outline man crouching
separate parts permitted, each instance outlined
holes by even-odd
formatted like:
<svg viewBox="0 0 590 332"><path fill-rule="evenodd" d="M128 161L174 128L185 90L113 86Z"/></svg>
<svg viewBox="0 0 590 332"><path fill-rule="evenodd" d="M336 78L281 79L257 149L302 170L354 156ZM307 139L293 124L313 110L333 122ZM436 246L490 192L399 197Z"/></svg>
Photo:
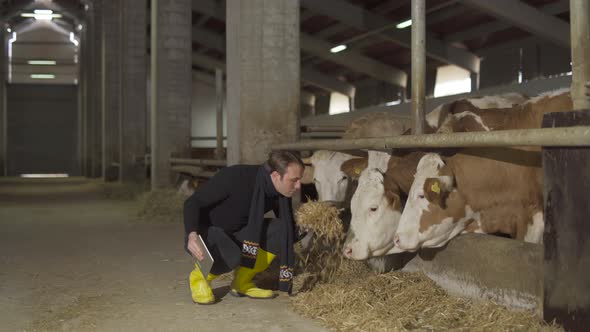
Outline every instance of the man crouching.
<svg viewBox="0 0 590 332"><path fill-rule="evenodd" d="M220 275L235 269L235 274L231 286L231 295L260 299L274 298L274 291L256 288L252 280L256 274L266 270L277 254L280 258L279 290L291 293L294 259L293 245L296 237L291 201L293 194L300 189L304 166L300 158L288 151L276 151L270 153L267 161L261 165L237 165L223 168L184 202L185 248L194 257L200 261L205 257L196 240L200 234L215 261L206 279L197 264L189 277L190 286L193 302L200 304L210 304L216 302L209 282ZM264 214L272 209L277 219L265 219Z"/></svg>

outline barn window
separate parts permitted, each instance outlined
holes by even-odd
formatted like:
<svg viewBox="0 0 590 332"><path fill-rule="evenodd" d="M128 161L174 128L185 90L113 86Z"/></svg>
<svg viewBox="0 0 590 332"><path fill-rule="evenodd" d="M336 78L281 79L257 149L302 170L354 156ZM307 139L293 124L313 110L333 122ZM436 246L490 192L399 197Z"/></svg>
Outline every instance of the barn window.
<svg viewBox="0 0 590 332"><path fill-rule="evenodd" d="M348 112L350 111L349 97L343 94L335 92L334 91L331 95L330 101L329 112L330 115Z"/></svg>
<svg viewBox="0 0 590 332"><path fill-rule="evenodd" d="M449 65L447 66L442 66L437 69L436 81L435 85L434 94L435 97L439 97L463 93L471 91L471 79L468 71L453 65Z"/></svg>

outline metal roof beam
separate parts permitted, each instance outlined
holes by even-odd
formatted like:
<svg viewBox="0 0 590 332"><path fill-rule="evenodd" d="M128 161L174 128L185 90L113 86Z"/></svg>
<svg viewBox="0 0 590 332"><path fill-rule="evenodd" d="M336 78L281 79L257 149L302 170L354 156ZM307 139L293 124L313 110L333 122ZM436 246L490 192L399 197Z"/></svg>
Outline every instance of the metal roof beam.
<svg viewBox="0 0 590 332"><path fill-rule="evenodd" d="M374 78L399 86L405 87L407 83L407 76L406 72L365 56L354 50L347 50L337 53L331 53L329 49L336 45L328 42L314 38L301 32L300 37L300 46L306 52L357 71L364 73Z"/></svg>
<svg viewBox="0 0 590 332"><path fill-rule="evenodd" d="M493 1L485 0L459 0L464 4L480 10L497 18L538 36L548 40L560 46L570 47L570 28L568 23L558 18L544 13L536 8L518 0L497 0Z"/></svg>
<svg viewBox="0 0 590 332"><path fill-rule="evenodd" d="M347 25L351 26L364 30L381 30L379 34L394 42L409 48L411 45L411 38L410 29L399 30L394 28L394 22L385 17L368 11L363 8L342 0L301 0L301 4L307 8L317 12L334 18ZM427 33L426 48L426 52L428 56L449 64L453 64L466 69L472 72L479 72L479 66L480 60L478 56L468 51L451 46L436 38L432 35Z"/></svg>
<svg viewBox="0 0 590 332"><path fill-rule="evenodd" d="M337 92L345 95L349 97L354 97L356 89L354 85L337 79L314 70L310 68L305 68L301 68L301 79L305 82L309 84L331 92Z"/></svg>
<svg viewBox="0 0 590 332"><path fill-rule="evenodd" d="M487 35L511 27L511 25L503 21L492 21L494 22L485 23L469 29L450 34L444 37L444 42L450 43L469 40L478 37ZM552 16L566 12L569 10L569 0L561 0L561 1L542 6L540 10L544 13Z"/></svg>

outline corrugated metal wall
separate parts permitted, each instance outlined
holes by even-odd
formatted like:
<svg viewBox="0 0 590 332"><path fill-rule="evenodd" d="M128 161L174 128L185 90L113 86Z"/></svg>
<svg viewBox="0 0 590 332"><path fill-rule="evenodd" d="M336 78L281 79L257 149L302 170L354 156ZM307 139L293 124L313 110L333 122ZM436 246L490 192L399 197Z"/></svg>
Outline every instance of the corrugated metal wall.
<svg viewBox="0 0 590 332"><path fill-rule="evenodd" d="M9 177L27 173L66 173L72 175L80 175L78 151L77 89L76 85L46 85L13 84L7 86L7 169Z"/></svg>

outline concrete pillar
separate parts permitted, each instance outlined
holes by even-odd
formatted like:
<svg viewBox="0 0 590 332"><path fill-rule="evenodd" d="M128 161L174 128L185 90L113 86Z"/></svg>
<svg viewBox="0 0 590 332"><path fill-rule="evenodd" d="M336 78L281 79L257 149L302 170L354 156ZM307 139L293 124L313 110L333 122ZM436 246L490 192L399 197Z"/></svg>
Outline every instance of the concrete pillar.
<svg viewBox="0 0 590 332"><path fill-rule="evenodd" d="M146 150L147 140L146 136L147 118L147 91L146 87L147 73L147 42L146 38L147 16L147 8L145 0L124 0L122 4L122 35L122 90L121 137L119 179L125 183L140 183L145 181L145 170L143 160Z"/></svg>
<svg viewBox="0 0 590 332"><path fill-rule="evenodd" d="M79 112L78 123L78 138L79 168L81 175L86 175L87 149L87 112L88 100L87 96L88 90L87 86L88 84L88 41L88 34L87 36L88 27L87 22L83 24L83 28L80 33L79 52L79 66L78 89Z"/></svg>
<svg viewBox="0 0 590 332"><path fill-rule="evenodd" d="M192 60L191 31L191 0L151 0L151 100L150 104L151 164L151 186L152 190L170 186L171 176L169 157L190 157L191 104L192 84L191 72Z"/></svg>
<svg viewBox="0 0 590 332"><path fill-rule="evenodd" d="M103 28L102 41L103 45L102 50L103 56L102 61L103 65L102 72L102 94L103 98L102 111L102 176L105 181L113 181L118 180L119 175L120 157L120 147L121 87L121 60L122 56L121 47L121 10L122 8L121 1L110 0L103 2Z"/></svg>
<svg viewBox="0 0 590 332"><path fill-rule="evenodd" d="M84 100L84 109L82 121L83 130L82 143L83 149L82 174L87 177L91 177L92 163L91 159L92 153L92 131L90 127L94 106L94 92L95 70L93 66L95 57L94 54L94 43L93 39L95 30L94 15L94 4L89 4L86 10L85 22L84 26L83 35L80 44L85 52L81 56L81 60L86 71L86 76L84 92L86 96Z"/></svg>
<svg viewBox="0 0 590 332"><path fill-rule="evenodd" d="M479 73L470 73L471 85L471 92L474 92L479 90Z"/></svg>
<svg viewBox="0 0 590 332"><path fill-rule="evenodd" d="M331 93L324 93L326 94L318 95L316 96L315 113L315 115L329 114L329 110L331 101ZM358 105L358 98L357 100L357 107Z"/></svg>
<svg viewBox="0 0 590 332"><path fill-rule="evenodd" d="M223 71L220 69L215 69L215 78L216 100L216 138L215 159L225 159L225 153L223 145L223 110L225 97L224 92Z"/></svg>
<svg viewBox="0 0 590 332"><path fill-rule="evenodd" d="M81 30L79 36L79 51L78 55L79 63L79 75L78 79L79 93L79 131L78 141L79 147L79 175L84 176L88 176L88 162L89 158L88 149L88 119L90 106L91 90L89 87L92 77L91 56L90 52L92 43L90 39L89 22L88 12L86 12L86 20L83 21Z"/></svg>
<svg viewBox="0 0 590 332"><path fill-rule="evenodd" d="M102 176L102 143L101 116L103 100L102 95L102 32L103 24L102 20L103 14L103 0L95 0L89 3L88 16L88 49L89 75L87 117L87 153L88 157L86 174L90 177L95 178Z"/></svg>
<svg viewBox="0 0 590 332"><path fill-rule="evenodd" d="M299 133L300 72L299 19L300 3L296 0L254 0L250 1L228 0L226 4L227 11L226 20L228 131L228 163L259 163L265 160L270 149L270 145L275 143L292 142L298 139Z"/></svg>
<svg viewBox="0 0 590 332"><path fill-rule="evenodd" d="M0 176L7 176L7 127L6 94L6 88L8 64L7 49L6 50L7 40L7 36L5 24L4 20L0 20L0 40L2 41L2 45L0 48Z"/></svg>

